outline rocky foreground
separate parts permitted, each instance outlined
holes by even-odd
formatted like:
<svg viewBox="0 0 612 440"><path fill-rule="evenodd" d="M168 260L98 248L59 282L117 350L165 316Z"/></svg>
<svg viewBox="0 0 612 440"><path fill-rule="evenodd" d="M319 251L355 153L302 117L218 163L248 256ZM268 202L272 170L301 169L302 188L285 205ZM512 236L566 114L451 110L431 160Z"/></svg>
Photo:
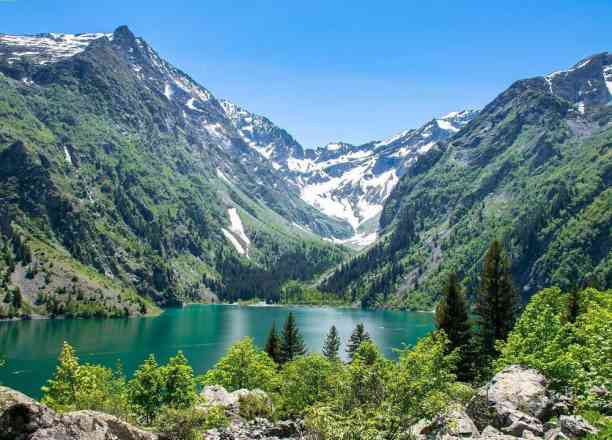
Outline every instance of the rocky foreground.
<svg viewBox="0 0 612 440"><path fill-rule="evenodd" d="M451 440L466 439L499 440L534 439L553 440L578 439L598 431L581 417L572 414L572 406L569 399L550 390L548 381L538 371L515 365L504 369L479 391L466 407L449 408L448 412L432 420L421 420L404 433L403 438L419 440ZM59 414L23 394L5 387L0 387L0 440L162 440L168 437L140 429L107 414L93 411L81 411ZM260 390L239 390L231 393L220 387L206 387L202 393L208 405L222 406L231 422L227 428L206 431L202 437L208 440L289 439L310 439L309 435L299 421L272 422L262 418L246 420L240 416L240 397L249 394L266 395Z"/></svg>

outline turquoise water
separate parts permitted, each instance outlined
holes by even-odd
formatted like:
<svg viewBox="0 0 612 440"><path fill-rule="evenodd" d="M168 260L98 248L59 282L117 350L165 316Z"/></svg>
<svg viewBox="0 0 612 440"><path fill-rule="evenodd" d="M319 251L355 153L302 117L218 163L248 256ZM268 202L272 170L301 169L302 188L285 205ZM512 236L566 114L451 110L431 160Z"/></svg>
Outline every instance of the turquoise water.
<svg viewBox="0 0 612 440"><path fill-rule="evenodd" d="M356 323L363 322L367 330L386 356L395 358L394 349L413 344L433 328L433 316L426 313L390 311L368 311L359 309L295 307L243 307L231 305L193 305L180 309L170 309L158 317L94 320L41 320L10 322L0 322L0 354L7 360L7 365L0 369L0 383L19 390L33 397L40 397L40 388L53 373L59 351L64 340L69 342L76 350L81 361L113 366L120 360L127 374L131 374L151 352L160 360L165 361L180 349L187 356L196 373L200 373L210 368L224 353L230 345L245 336L251 336L261 348L264 344L273 320L280 327L291 310L294 314L309 351L320 351L324 337L331 325L336 325L343 342L341 350L345 351L345 343Z"/></svg>

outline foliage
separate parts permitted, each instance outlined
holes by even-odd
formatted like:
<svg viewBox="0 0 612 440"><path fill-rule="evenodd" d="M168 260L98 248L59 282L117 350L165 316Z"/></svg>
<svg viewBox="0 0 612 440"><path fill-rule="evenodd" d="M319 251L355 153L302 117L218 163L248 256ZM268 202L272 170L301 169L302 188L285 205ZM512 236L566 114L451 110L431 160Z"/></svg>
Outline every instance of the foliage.
<svg viewBox="0 0 612 440"><path fill-rule="evenodd" d="M275 322L273 322L266 343L264 350L268 355L275 363L280 364L281 362L281 351L280 353L281 345L281 341L277 333L276 328Z"/></svg>
<svg viewBox="0 0 612 440"><path fill-rule="evenodd" d="M611 406L610 397L600 397L590 391L595 387L612 388L612 367L609 361L612 357L612 291L602 292L589 288L578 293L579 313L575 322L568 319L567 311L574 295L562 293L559 288L549 288L541 291L532 298L505 343L500 344L501 354L494 366L499 369L514 363L528 365L541 371L552 380L553 386L561 390L569 389L578 401L581 407L598 409Z"/></svg>
<svg viewBox="0 0 612 440"><path fill-rule="evenodd" d="M341 372L340 366L331 362L326 358L318 354L309 354L298 358L283 365L281 372L281 384L279 392L281 397L283 415L289 417L298 417L302 415L313 405L318 402L325 402L333 395L336 375Z"/></svg>
<svg viewBox="0 0 612 440"><path fill-rule="evenodd" d="M273 416L273 408L271 400L266 395L255 392L251 392L249 393L240 395L238 400L239 406L239 415L246 420L252 420L256 418L264 418L271 419Z"/></svg>
<svg viewBox="0 0 612 440"><path fill-rule="evenodd" d="M124 378L120 371L114 374L111 369L98 365L80 364L73 348L65 341L62 350L58 358L58 364L55 374L42 389L43 393L42 402L52 408L59 411L69 411L87 409L102 411L122 417L127 417L129 412Z"/></svg>
<svg viewBox="0 0 612 440"><path fill-rule="evenodd" d="M297 327L293 313L289 312L288 316L284 324L281 340L280 353L280 357L281 363L290 361L299 356L302 356L306 354L306 349L304 345L303 339Z"/></svg>
<svg viewBox="0 0 612 440"><path fill-rule="evenodd" d="M274 391L278 386L278 375L276 371L276 367L272 359L264 352L257 350L253 343L252 339L247 337L236 343L229 349L227 354L218 361L214 368L208 371L201 379L202 384L207 385L220 385L224 387L229 391L233 391L244 388L249 389L259 388L265 391Z"/></svg>
<svg viewBox="0 0 612 440"><path fill-rule="evenodd" d="M482 354L484 358L495 356L495 343L499 340L504 341L513 326L518 312L519 301L517 293L513 286L509 259L505 254L499 241L494 240L485 256L480 282L480 287L477 293L475 312L477 316L478 334Z"/></svg>
<svg viewBox="0 0 612 440"><path fill-rule="evenodd" d="M154 355L151 354L135 372L133 377L128 384L128 394L139 415L143 417L146 422L151 422L162 405L163 399L164 378L162 372L155 359Z"/></svg>
<svg viewBox="0 0 612 440"><path fill-rule="evenodd" d="M212 407L204 410L195 406L191 406L186 408L179 408L166 406L161 409L155 423L156 429L161 433L174 440L197 440L201 439L200 432L209 429L225 427L229 423L221 407Z"/></svg>
<svg viewBox="0 0 612 440"><path fill-rule="evenodd" d="M459 361L457 365L457 374L460 380L471 380L473 370L470 344L472 339L471 330L471 325L469 321L467 300L459 284L455 273L449 273L448 280L441 299L436 308L435 317L437 328L445 333L449 341L447 348L448 354L456 349L459 356Z"/></svg>
<svg viewBox="0 0 612 440"><path fill-rule="evenodd" d="M352 360L356 352L361 344L366 341L370 341L371 339L369 335L365 330L363 323L358 323L351 335L347 344L347 353L350 359Z"/></svg>
<svg viewBox="0 0 612 440"><path fill-rule="evenodd" d="M323 355L329 360L333 362L339 360L339 350L341 342L336 328L333 324L326 336L322 350Z"/></svg>

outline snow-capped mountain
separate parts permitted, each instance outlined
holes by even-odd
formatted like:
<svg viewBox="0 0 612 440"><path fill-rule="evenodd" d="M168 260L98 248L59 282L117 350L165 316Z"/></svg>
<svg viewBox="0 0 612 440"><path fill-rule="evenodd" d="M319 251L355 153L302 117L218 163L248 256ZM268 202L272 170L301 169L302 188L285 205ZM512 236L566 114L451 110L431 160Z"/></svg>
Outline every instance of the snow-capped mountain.
<svg viewBox="0 0 612 440"><path fill-rule="evenodd" d="M267 119L249 112L227 101L223 101L222 105L247 145L269 160L274 168L282 172L286 179L299 187L302 199L328 216L347 221L353 229L354 237L335 241L360 246L369 244L376 239L377 221L384 202L400 178L417 158L428 151L435 143L448 138L457 132L479 113L474 110L454 112L440 118L433 119L418 129L406 130L384 141L374 141L359 146L337 141L315 149L305 149L284 130L280 129Z"/></svg>
<svg viewBox="0 0 612 440"><path fill-rule="evenodd" d="M280 214L292 225L340 242L363 245L374 241L383 203L400 178L417 158L439 141L448 138L471 120L478 113L474 111L457 112L431 121L419 129L406 130L384 141L374 141L359 146L337 141L315 149L305 149L289 133L266 118L252 113L227 100L219 100L208 90L162 58L141 38L136 37L124 26L111 33L61 34L54 33L29 36L0 35L0 60L13 68L25 87L36 87L36 82L46 81L43 76L33 78L27 63L48 66L96 52L103 58L119 57L128 64L130 72L125 81L135 81L135 87L147 89L163 102L163 111L156 116L168 133L180 126L195 151L201 151L213 167L213 176L227 184L234 185L251 197L261 200ZM121 102L116 112L127 120L136 119L121 110ZM248 250L235 247L239 253L246 255Z"/></svg>
<svg viewBox="0 0 612 440"><path fill-rule="evenodd" d="M118 73L122 75L121 79L136 92L117 102L117 107L113 109L115 116L135 125L143 124L136 115L131 115L126 109L137 94L145 90L155 96L155 105L159 104L161 109L152 122L163 126L166 132L185 136L194 153L206 162L212 178L234 186L282 215L293 228L297 225L323 237L347 236L351 230L345 222L326 217L301 200L299 187L274 169L275 164L262 148L258 150L254 146L273 144L275 157L282 153L282 148L288 149L287 155L298 158L302 148L291 148L293 140L288 134L261 117L252 118L253 128L249 138L247 118L239 118L241 110L228 103L219 101L210 91L195 81L187 74L164 60L144 39L137 37L124 25L110 33L59 34L55 33L24 36L0 34L0 62L6 65L10 75L20 80L23 86L36 88L50 81L50 76L39 73L47 69L63 68L69 63L83 63L83 76L90 75L85 69L96 69L101 62L127 67L127 71ZM83 60L95 58L89 65Z"/></svg>
<svg viewBox="0 0 612 440"><path fill-rule="evenodd" d="M582 60L569 69L554 72L543 77L549 93L574 103L577 111L583 114L591 107L612 104L612 53L604 52Z"/></svg>

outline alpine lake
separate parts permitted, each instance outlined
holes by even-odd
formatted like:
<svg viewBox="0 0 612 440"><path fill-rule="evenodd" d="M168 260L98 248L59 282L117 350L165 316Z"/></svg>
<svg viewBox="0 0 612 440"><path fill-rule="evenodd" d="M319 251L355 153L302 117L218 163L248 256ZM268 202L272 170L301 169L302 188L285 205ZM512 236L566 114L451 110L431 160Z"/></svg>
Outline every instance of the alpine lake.
<svg viewBox="0 0 612 440"><path fill-rule="evenodd" d="M165 362L180 350L186 355L196 374L201 374L214 365L233 343L246 336L251 336L259 347L263 347L272 323L280 330L289 312L293 312L308 351L319 352L329 328L335 324L342 340L341 353L345 356L346 342L355 326L360 322L364 323L366 330L385 355L394 360L397 356L397 350L413 344L433 329L433 317L430 313L342 308L281 306L195 305L191 305L181 308L167 309L160 316L118 319L69 319L14 321L0 322L0 354L7 363L0 371L0 384L16 389L35 398L41 397L41 388L54 373L59 352L64 341L70 343L75 349L82 363L96 363L115 368L119 361L128 378L151 352L159 362Z"/></svg>

